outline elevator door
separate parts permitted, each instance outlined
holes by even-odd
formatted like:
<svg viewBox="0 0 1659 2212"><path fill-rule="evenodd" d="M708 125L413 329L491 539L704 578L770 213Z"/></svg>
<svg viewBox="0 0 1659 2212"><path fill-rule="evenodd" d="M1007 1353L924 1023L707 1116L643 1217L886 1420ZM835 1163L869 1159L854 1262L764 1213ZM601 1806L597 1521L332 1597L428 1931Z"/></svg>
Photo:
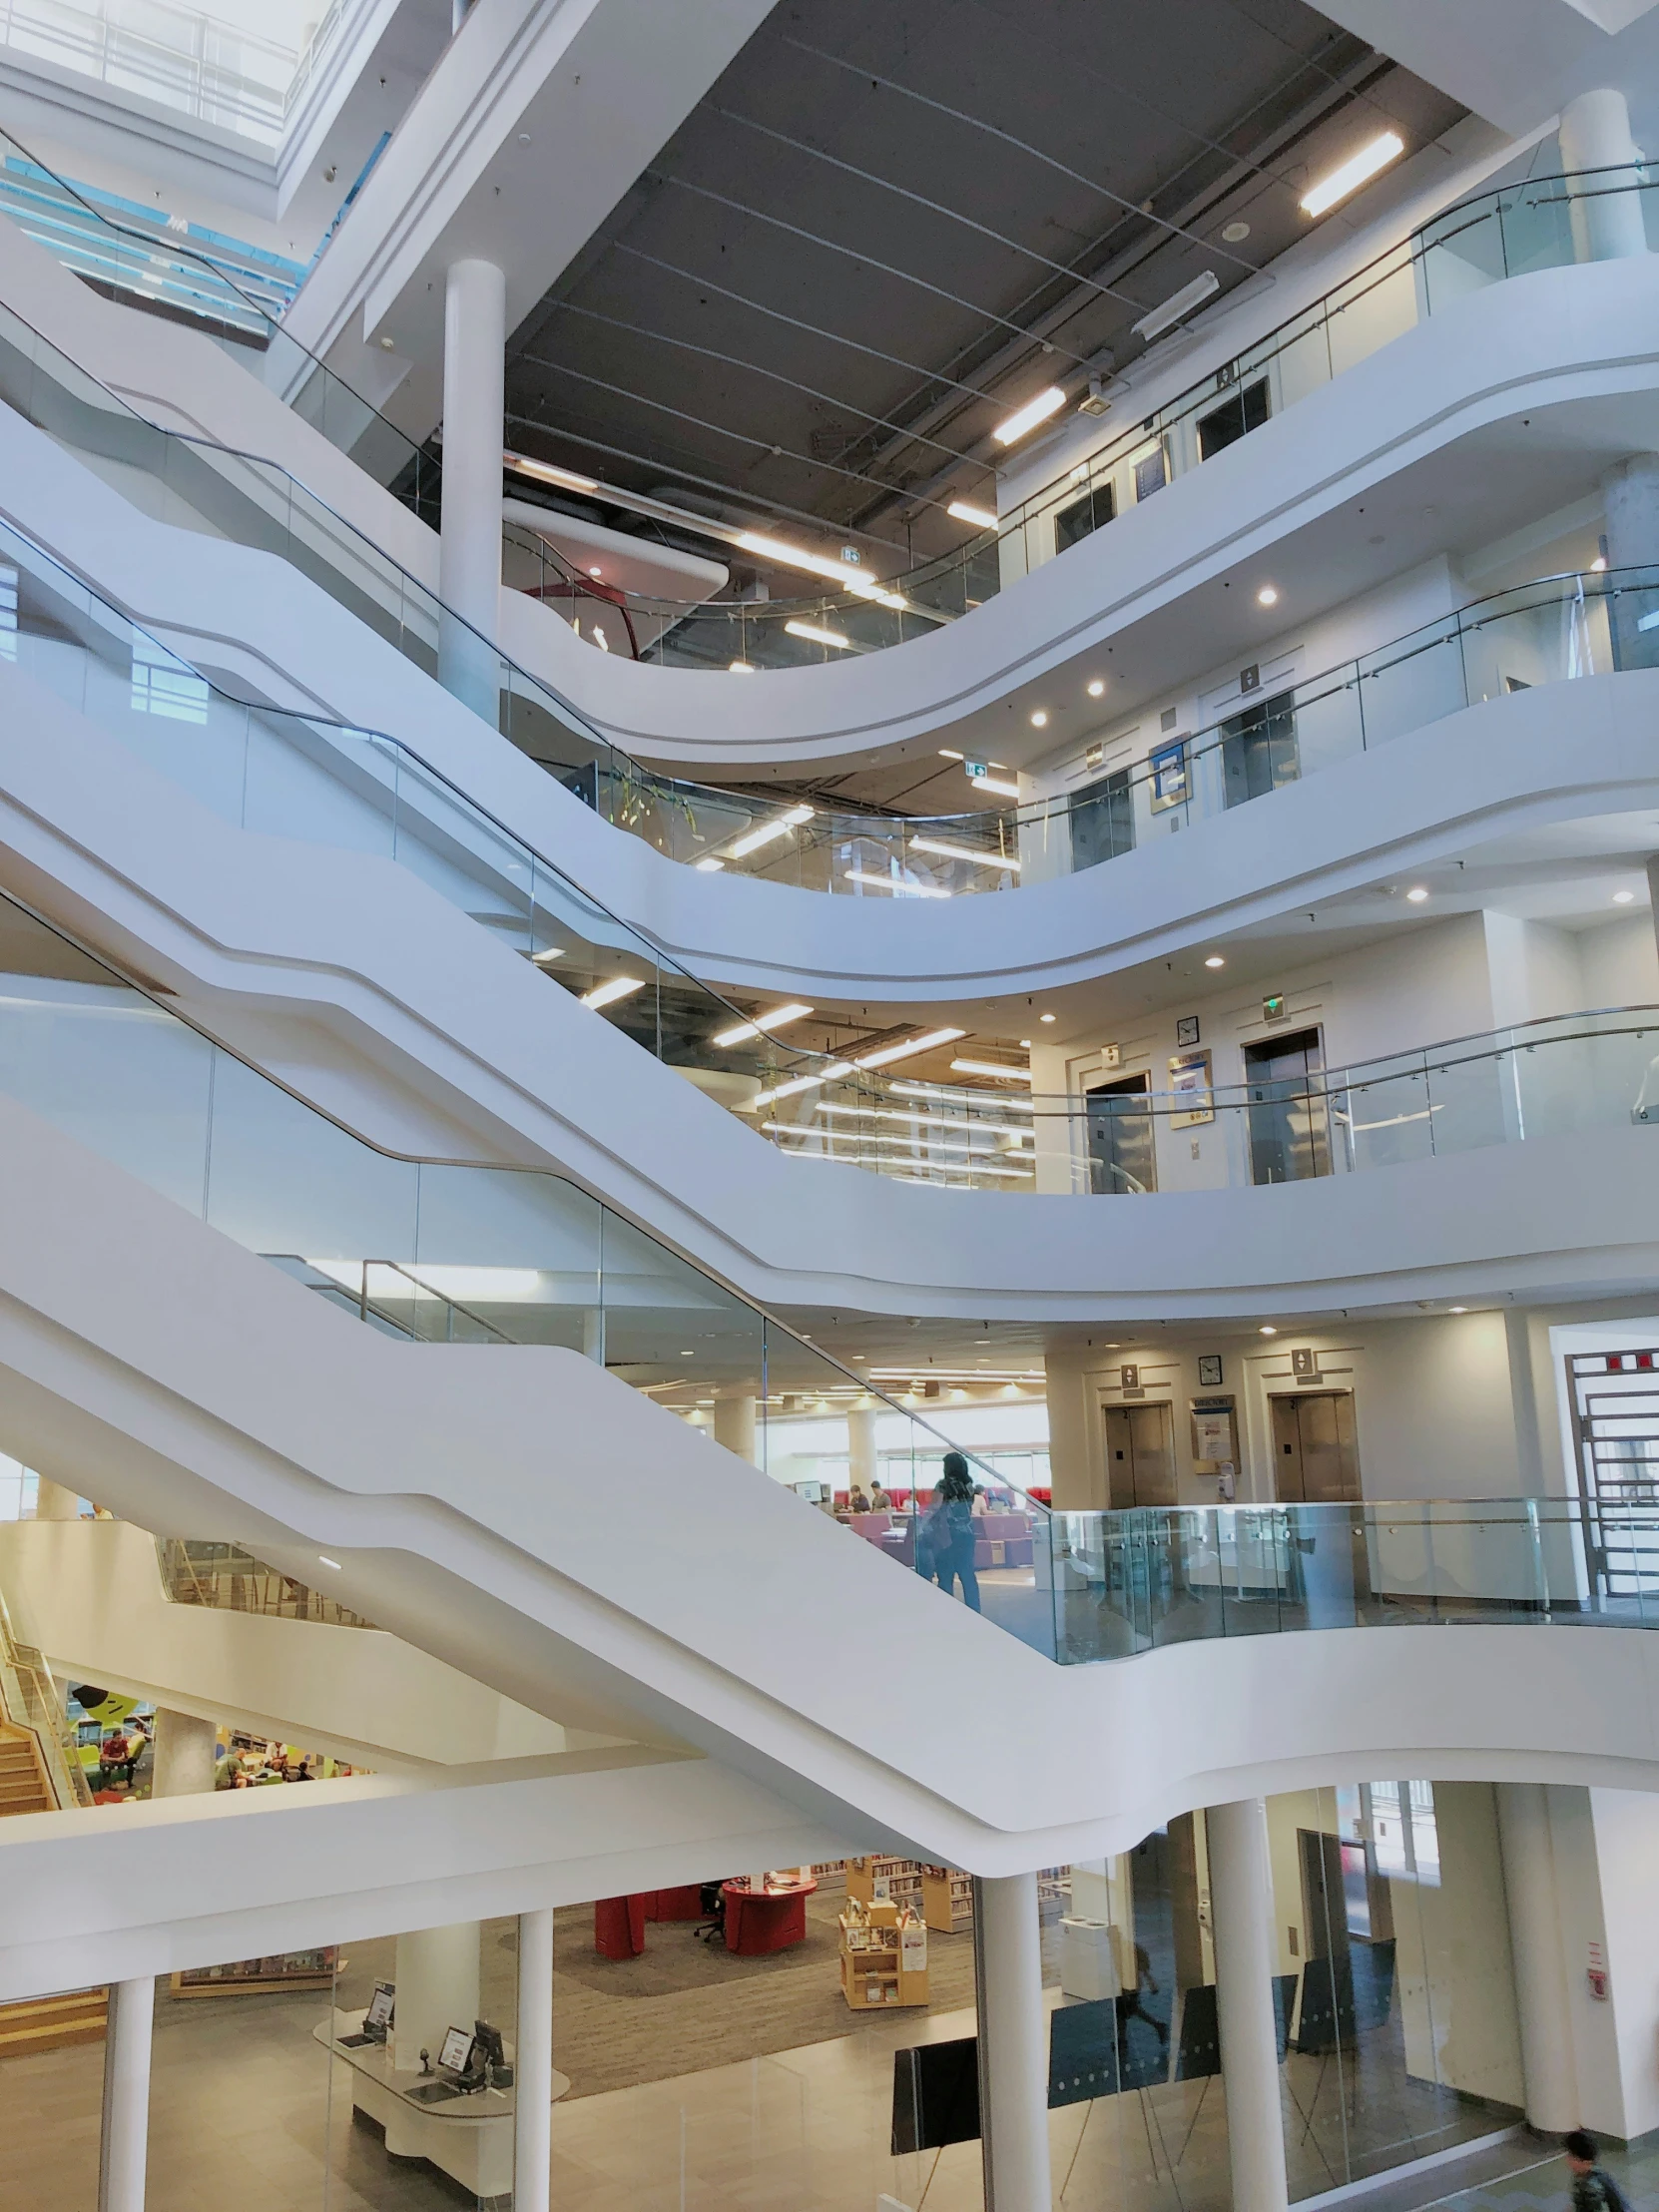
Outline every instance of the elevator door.
<svg viewBox="0 0 1659 2212"><path fill-rule="evenodd" d="M1105 1417L1110 1509L1117 1510L1140 1506L1174 1506L1176 1497L1172 1410L1166 1401L1106 1407Z"/></svg>
<svg viewBox="0 0 1659 2212"><path fill-rule="evenodd" d="M1259 1185L1322 1177L1332 1173L1320 1030L1313 1028L1245 1046L1245 1057L1252 1181Z"/></svg>
<svg viewBox="0 0 1659 2212"><path fill-rule="evenodd" d="M1276 1495L1281 1502L1333 1503L1359 1501L1361 1490L1352 1393L1345 1391L1310 1391L1271 1398L1276 1464Z"/></svg>
<svg viewBox="0 0 1659 2212"><path fill-rule="evenodd" d="M1293 693L1285 693L1258 703L1222 724L1225 804L1231 809L1298 780L1300 772Z"/></svg>
<svg viewBox="0 0 1659 2212"><path fill-rule="evenodd" d="M1090 1090L1087 1094L1091 1187L1096 1193L1108 1195L1143 1194L1156 1189L1153 1119L1149 1110L1148 1078L1144 1073Z"/></svg>

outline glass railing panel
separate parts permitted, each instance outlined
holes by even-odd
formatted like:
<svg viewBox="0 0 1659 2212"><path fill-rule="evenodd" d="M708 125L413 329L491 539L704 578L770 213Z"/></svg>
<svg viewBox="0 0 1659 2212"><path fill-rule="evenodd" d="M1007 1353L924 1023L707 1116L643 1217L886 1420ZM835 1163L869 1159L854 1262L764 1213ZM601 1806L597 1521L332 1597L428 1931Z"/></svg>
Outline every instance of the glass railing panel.
<svg viewBox="0 0 1659 2212"><path fill-rule="evenodd" d="M1453 614L1399 645L1391 645L1360 657L1356 665L1366 748L1372 749L1427 726L1469 704L1458 618Z"/></svg>
<svg viewBox="0 0 1659 2212"><path fill-rule="evenodd" d="M1333 1165L1338 1172L1356 1172L1432 1157L1435 1150L1432 1103L1425 1071L1404 1069L1361 1082L1333 1087L1330 1105Z"/></svg>

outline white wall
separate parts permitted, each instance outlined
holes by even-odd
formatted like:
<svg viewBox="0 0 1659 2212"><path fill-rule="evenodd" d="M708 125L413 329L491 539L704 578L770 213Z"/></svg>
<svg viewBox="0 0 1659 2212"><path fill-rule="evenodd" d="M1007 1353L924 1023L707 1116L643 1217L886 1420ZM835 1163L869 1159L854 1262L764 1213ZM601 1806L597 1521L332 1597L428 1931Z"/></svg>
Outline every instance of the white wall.
<svg viewBox="0 0 1659 2212"><path fill-rule="evenodd" d="M1233 1395L1243 1458L1238 1473L1239 1500L1271 1501L1276 1494L1271 1399L1297 1390L1292 1351L1314 1349L1319 1373L1331 1388L1353 1391L1363 1493L1369 1500L1515 1496L1525 1488L1518 1458L1503 1315L1487 1312L1305 1329L1286 1323L1272 1340L1228 1335L1163 1347L1126 1331L1118 1350L1107 1349L1104 1331L1094 1346L1052 1348L1047 1357L1052 1431L1051 1462L1056 1507L1104 1509L1109 1500L1104 1441L1104 1407L1124 1402L1120 1368L1133 1363L1148 1398L1172 1403L1179 1502L1198 1506L1219 1501L1215 1475L1195 1472L1189 1411L1192 1398ZM1208 1352L1224 1359L1220 1390L1198 1384L1198 1358Z"/></svg>

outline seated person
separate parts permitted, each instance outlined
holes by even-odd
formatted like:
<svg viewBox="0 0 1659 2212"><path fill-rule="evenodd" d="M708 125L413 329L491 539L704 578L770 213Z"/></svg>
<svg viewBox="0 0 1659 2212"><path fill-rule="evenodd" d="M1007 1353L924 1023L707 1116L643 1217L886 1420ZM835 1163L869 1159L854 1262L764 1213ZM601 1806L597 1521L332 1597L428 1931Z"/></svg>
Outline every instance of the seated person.
<svg viewBox="0 0 1659 2212"><path fill-rule="evenodd" d="M854 1486L850 1492L849 1511L853 1514L862 1514L871 1511L870 1503L860 1487Z"/></svg>
<svg viewBox="0 0 1659 2212"><path fill-rule="evenodd" d="M891 1511L893 1502L881 1485L878 1479L872 1481L869 1497L869 1510L874 1511Z"/></svg>

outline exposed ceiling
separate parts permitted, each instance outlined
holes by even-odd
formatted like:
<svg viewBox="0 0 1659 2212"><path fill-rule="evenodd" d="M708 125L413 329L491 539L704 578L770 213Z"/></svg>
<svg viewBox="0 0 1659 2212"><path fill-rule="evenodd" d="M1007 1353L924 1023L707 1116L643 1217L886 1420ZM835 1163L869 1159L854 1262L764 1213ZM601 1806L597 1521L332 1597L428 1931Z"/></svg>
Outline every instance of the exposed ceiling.
<svg viewBox="0 0 1659 2212"><path fill-rule="evenodd" d="M509 346L508 436L526 452L627 488L741 520L796 518L826 524L890 569L876 542L922 557L960 540L941 510L952 495L992 499L993 425L1039 388L1058 382L1072 395L1143 348L1131 324L1206 271L1231 290L1306 232L1298 203L1309 182L1390 125L1414 148L1441 134L1463 111L1299 0L1120 0L1111 10L1051 0L783 0ZM639 519L597 506L601 518L637 530Z"/></svg>

